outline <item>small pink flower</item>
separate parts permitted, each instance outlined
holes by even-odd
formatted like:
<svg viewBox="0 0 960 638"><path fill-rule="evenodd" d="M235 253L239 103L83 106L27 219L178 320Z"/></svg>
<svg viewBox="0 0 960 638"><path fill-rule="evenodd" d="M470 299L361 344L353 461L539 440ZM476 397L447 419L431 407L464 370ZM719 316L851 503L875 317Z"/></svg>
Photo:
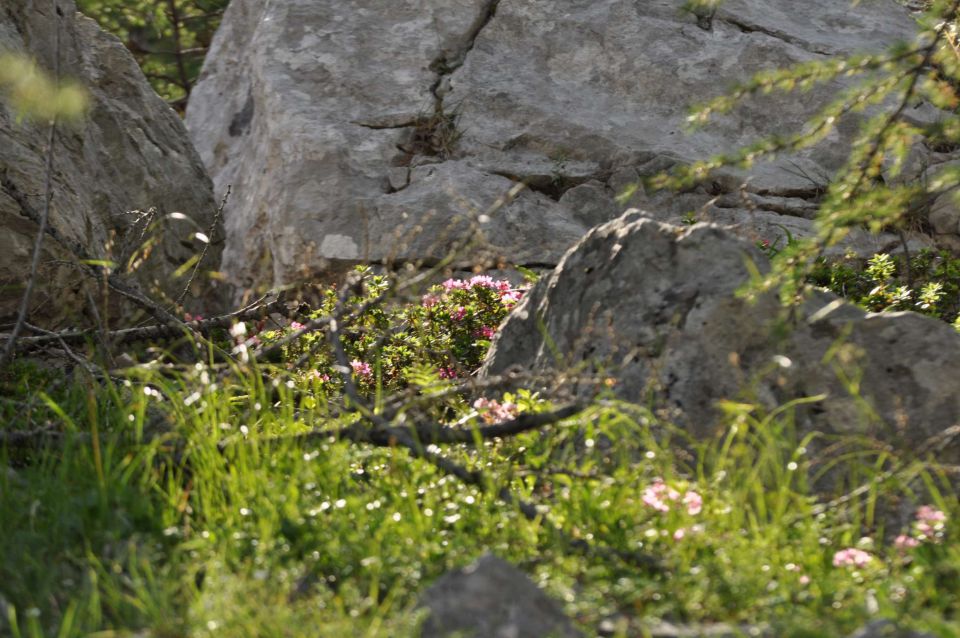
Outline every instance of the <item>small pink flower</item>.
<svg viewBox="0 0 960 638"><path fill-rule="evenodd" d="M309 378L317 380L322 383L329 382L330 378L328 374L322 374L317 370L311 370L308 374Z"/></svg>
<svg viewBox="0 0 960 638"><path fill-rule="evenodd" d="M450 367L441 367L438 372L441 379L453 379L457 378L457 374L454 368Z"/></svg>
<svg viewBox="0 0 960 638"><path fill-rule="evenodd" d="M916 513L916 522L914 527L919 540L926 540L937 541L945 528L946 514L942 511L927 505L919 507Z"/></svg>
<svg viewBox="0 0 960 638"><path fill-rule="evenodd" d="M204 317L201 315L192 315L189 313L184 313L184 319L186 322L195 321L199 322L204 320Z"/></svg>
<svg viewBox="0 0 960 638"><path fill-rule="evenodd" d="M697 492L691 491L687 491L682 499L687 508L688 515L698 515L702 510L702 504L703 506L702 497Z"/></svg>
<svg viewBox="0 0 960 638"><path fill-rule="evenodd" d="M447 291L462 289L460 290L466 289L470 286L468 283L462 280L448 279L442 283L443 288Z"/></svg>
<svg viewBox="0 0 960 638"><path fill-rule="evenodd" d="M918 521L934 525L945 521L947 517L945 513L928 505L919 507L916 513L916 518Z"/></svg>
<svg viewBox="0 0 960 638"><path fill-rule="evenodd" d="M501 303L506 306L510 306L514 305L519 302L523 295L523 291L517 290L508 290L501 293Z"/></svg>
<svg viewBox="0 0 960 638"><path fill-rule="evenodd" d="M488 275L476 275L469 282L469 287L478 287L496 289L498 284Z"/></svg>
<svg viewBox="0 0 960 638"><path fill-rule="evenodd" d="M372 376L372 369L369 364L355 359L356 360L351 361L351 366L355 374L362 377L368 377Z"/></svg>
<svg viewBox="0 0 960 638"><path fill-rule="evenodd" d="M476 334L476 336L481 337L487 339L491 339L495 334L495 329L487 326L482 326Z"/></svg>
<svg viewBox="0 0 960 638"><path fill-rule="evenodd" d="M478 398L472 406L480 412L481 416L486 423L493 424L500 423L514 419L518 413L518 406L511 402L501 403L497 400L482 398Z"/></svg>
<svg viewBox="0 0 960 638"><path fill-rule="evenodd" d="M440 300L439 296L432 294L427 294L422 297L421 302L424 308L431 308L437 304Z"/></svg>
<svg viewBox="0 0 960 638"><path fill-rule="evenodd" d="M834 554L832 563L836 567L844 567L848 566L861 567L865 566L870 563L873 557L867 552L854 548L849 548L838 551Z"/></svg>
<svg viewBox="0 0 960 638"><path fill-rule="evenodd" d="M651 485L645 488L641 496L642 502L649 507L657 511L664 512L669 512L670 508L665 499L670 497L670 490L659 476Z"/></svg>
<svg viewBox="0 0 960 638"><path fill-rule="evenodd" d="M678 541L682 540L686 534L686 530L683 528L678 528L673 534L673 540Z"/></svg>
<svg viewBox="0 0 960 638"><path fill-rule="evenodd" d="M899 550L904 551L916 547L920 544L919 540L913 537L901 533L894 541L894 546Z"/></svg>
<svg viewBox="0 0 960 638"><path fill-rule="evenodd" d="M466 310L463 306L459 306L451 315L451 318L455 321L461 321L466 315Z"/></svg>
<svg viewBox="0 0 960 638"><path fill-rule="evenodd" d="M808 585L811 581L810 577L805 574L800 576L799 581L800 585Z"/></svg>
<svg viewBox="0 0 960 638"><path fill-rule="evenodd" d="M290 326L289 326L293 331L297 332L304 329L306 326L303 324L299 322L295 321L291 321Z"/></svg>

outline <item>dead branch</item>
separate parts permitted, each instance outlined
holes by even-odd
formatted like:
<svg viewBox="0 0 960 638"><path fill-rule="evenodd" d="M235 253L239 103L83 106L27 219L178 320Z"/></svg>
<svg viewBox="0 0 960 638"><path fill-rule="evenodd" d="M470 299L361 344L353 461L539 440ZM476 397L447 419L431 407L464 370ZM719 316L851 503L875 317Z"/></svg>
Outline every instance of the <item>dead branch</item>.
<svg viewBox="0 0 960 638"><path fill-rule="evenodd" d="M228 185L224 195L209 227L204 245L185 286L175 301L173 305L179 305L188 292L192 285L213 240L214 234L219 223L222 218L222 214L231 194L232 186Z"/></svg>
<svg viewBox="0 0 960 638"><path fill-rule="evenodd" d="M236 312L204 320L172 323L106 331L104 335L110 339L112 343L120 343L141 340L161 339L182 336L185 330L207 336L215 329L228 328L237 321L250 320L276 312L283 312L287 310L285 301L278 299L262 305L249 306ZM97 330L71 330L59 332L44 331L43 335L20 338L20 350L29 350L53 341L71 343L84 342L97 336Z"/></svg>

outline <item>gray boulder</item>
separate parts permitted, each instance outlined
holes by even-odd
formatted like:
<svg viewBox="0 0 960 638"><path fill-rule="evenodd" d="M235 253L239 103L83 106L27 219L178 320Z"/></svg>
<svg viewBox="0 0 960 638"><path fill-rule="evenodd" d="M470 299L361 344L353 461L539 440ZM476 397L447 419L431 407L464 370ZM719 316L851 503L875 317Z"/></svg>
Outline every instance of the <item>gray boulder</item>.
<svg viewBox="0 0 960 638"><path fill-rule="evenodd" d="M581 635L564 615L559 604L545 595L522 571L495 556L487 554L465 568L444 575L420 596L419 606L428 610L428 615L422 630L423 638L447 638L453 636L465 638L574 638Z"/></svg>
<svg viewBox="0 0 960 638"><path fill-rule="evenodd" d="M0 5L0 50L31 56L50 73L55 65L55 30L60 23L62 76L78 80L89 93L91 108L83 122L61 125L55 142L49 236L45 240L39 289L34 296L31 317L50 321L77 320L77 314L87 302L81 288L85 279L76 268L78 260L108 260L124 263L147 241L152 242L130 281L144 292L176 297L186 284L186 277L175 279L170 274L204 247L193 233L209 234L216 208L211 184L178 116L153 91L131 55L116 38L105 33L91 20L77 14L73 0L1 0ZM11 317L20 303L43 202L48 126L19 117L0 95L0 317ZM211 302L215 295L207 278L198 276L191 304ZM210 245L204 266L209 270L219 268L220 244ZM148 218L127 212L157 210ZM212 240L222 242L223 232L215 227ZM58 18L55 3L63 14Z"/></svg>
<svg viewBox="0 0 960 638"><path fill-rule="evenodd" d="M694 212L752 238L775 240L784 225L797 235L808 235L823 183L844 161L856 128L848 123L815 148L759 166L747 186L749 205L738 196L745 174L731 170L718 173L713 183L681 195L638 192L629 203L615 200L629 184L668 168L730 150L769 134L792 130L836 94L839 83L816 87L804 95L768 95L690 136L684 132L689 105L719 95L763 69L881 48L914 35L914 24L907 10L890 0L856 4L826 0L727 0L709 23L682 8L682 0L595 0L589 1L406 0L386 4L367 0L346 4L330 0L234 1L226 14L188 108L187 124L219 191L232 183L236 194L227 225L226 271L240 285L280 284L363 260L435 260L467 237L472 242L462 259L552 267L585 230L635 205L664 214L663 220L676 221ZM862 253L894 245L896 238L852 235L848 246ZM495 202L520 181L529 187L514 200L497 207ZM921 104L909 116L923 120L936 116ZM933 163L922 151L917 166Z"/></svg>
<svg viewBox="0 0 960 638"><path fill-rule="evenodd" d="M232 183L237 197L227 222L228 244L223 268L242 286L288 282L310 273L362 261L439 259L463 239L489 257L509 256L514 263L555 263L567 246L583 234L583 226L562 216L551 199L533 191L522 192L513 202L497 208L495 201L516 186L511 180L452 157L460 134L452 108L445 112L433 89L444 70L460 64L472 43L472 36L489 18L488 0L410 0L387 4L367 0L347 5L329 0L289 0L277 3L237 0L230 5L190 102L186 122L218 189Z"/></svg>
<svg viewBox="0 0 960 638"><path fill-rule="evenodd" d="M826 399L800 410L797 423L805 431L872 434L904 449L917 450L927 440L960 421L960 393L956 392L960 363L960 337L948 324L913 313L869 314L825 291L815 294L792 321L784 323L776 296L764 294L753 305L735 295L749 280L748 261L764 271L768 260L751 244L707 223L684 228L654 222L637 214L630 214L594 229L568 253L550 276L542 279L506 320L494 341L483 373L498 374L515 367L535 372L561 371L616 378L615 392L624 399L646 405L653 396L666 416L700 437L711 435L719 418L718 401L726 399L758 402L770 408L792 399L825 394ZM862 400L851 395L841 376L858 384ZM954 445L943 457L960 458ZM579 391L591 391L589 383Z"/></svg>

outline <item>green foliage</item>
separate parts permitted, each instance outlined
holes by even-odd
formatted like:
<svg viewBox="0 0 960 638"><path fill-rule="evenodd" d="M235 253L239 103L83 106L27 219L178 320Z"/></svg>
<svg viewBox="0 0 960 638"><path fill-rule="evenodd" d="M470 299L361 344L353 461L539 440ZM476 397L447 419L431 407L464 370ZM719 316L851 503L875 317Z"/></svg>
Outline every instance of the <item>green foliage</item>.
<svg viewBox="0 0 960 638"><path fill-rule="evenodd" d="M852 114L864 118L844 168L830 180L822 197L816 219L817 237L798 241L776 253L771 272L756 280L752 293L778 288L785 303L796 303L809 288L809 274L825 251L841 242L852 227L865 227L873 231L904 228L918 223L918 212L929 197L960 185L960 171L947 170L929 184L898 183L909 149L918 142L934 149L946 150L960 147L960 117L946 117L931 123L916 123L906 117L909 106L924 100L951 114L960 106L956 88L960 85L960 59L957 55L957 0L937 0L918 19L918 34L913 43L897 43L882 53L815 60L784 69L764 71L726 95L714 99L695 109L688 120L692 126L705 126L713 116L729 112L747 99L775 92L803 91L836 80L844 80L850 86L795 132L772 135L745 148L688 166L654 179L654 187L686 187L708 178L714 169L731 165L747 169L763 158L816 146ZM694 2L698 16L716 3Z"/></svg>
<svg viewBox="0 0 960 638"><path fill-rule="evenodd" d="M418 593L441 574L490 550L519 565L564 605L586 635L595 635L602 621L617 618L616 636L642 635L641 619L666 618L692 622L769 623L780 636L845 635L874 616L899 618L947 637L958 627L941 624L959 611L956 584L960 555L953 539L959 509L954 496L938 491L929 513L904 529L886 530L869 512L878 498L902 494L895 479L873 480L881 449L853 447L870 490L866 498L826 506L811 494L807 479L823 460L806 452L812 440L797 438L789 406L769 414L743 404L728 405L726 426L716 438L693 443L643 409L606 400L553 429L477 446L451 446L442 453L452 461L488 472L490 490L465 485L397 448L372 448L329 437L301 437L308 430L342 424L329 405L303 402L298 377L274 368L264 384L262 370L254 366L218 383L205 365L183 374L153 366L136 369L122 382L66 395L57 410L77 427L65 441L0 474L0 572L1 634L16 636L154 635L159 636L414 636L420 616L413 608ZM494 495L505 487L549 512L530 522ZM474 427L482 416L464 403L446 419L454 427ZM163 435L145 439L140 433L155 419L167 424ZM656 557L659 568L632 560L636 552ZM528 394L524 409L545 408ZM572 541L590 543L592 552L577 551ZM847 556L864 562L860 567L844 564ZM895 533L913 540L892 543Z"/></svg>
<svg viewBox="0 0 960 638"><path fill-rule="evenodd" d="M924 250L910 258L909 269L904 255L877 254L865 261L851 256L841 260L819 260L810 277L812 283L826 288L874 312L910 310L960 325L960 260L946 251Z"/></svg>
<svg viewBox="0 0 960 638"><path fill-rule="evenodd" d="M229 0L78 0L78 9L97 20L104 29L118 36L133 54L158 94L180 111L184 111L191 90L197 79L207 50Z"/></svg>
<svg viewBox="0 0 960 638"><path fill-rule="evenodd" d="M364 425L340 398L336 371L323 337L305 332L278 366L256 360L226 368L211 361L180 367L158 361L95 381L79 368L71 377L19 363L0 378L5 415L30 415L26 429L48 429L59 435L29 448L0 447L0 634L15 636L151 635L156 636L415 636L422 615L414 609L418 593L441 574L490 550L520 566L564 606L587 636L614 618L614 636L643 635L644 621L667 617L676 621L768 624L780 636L845 635L873 617L909 619L909 625L947 637L958 631L960 552L954 538L960 507L949 482L906 453L844 437L826 443L847 453L827 468L815 434L800 438L792 415L800 400L768 413L750 404L728 403L718 436L696 441L644 409L603 396L584 412L543 429L478 444L446 444L437 455L487 477L484 486L467 485L398 446L376 447L342 440L330 432ZM446 281L416 300L382 305L387 279L362 269L362 286L329 291L314 317L340 312L347 355L371 366L370 376L356 366L351 372L364 393L405 400L400 416L437 418L448 428L470 429L552 407L526 389L474 399L438 372L452 366L460 377L472 374L487 345L478 328L492 326L520 295L508 285L485 277ZM909 482L920 476L932 497L902 529L876 515L881 503L911 497ZM237 352L291 334L292 326L271 335L250 325L231 330ZM826 471L840 490L860 489L862 497L823 502L810 485ZM504 489L535 505L543 514L531 520L496 496ZM878 256L865 269L874 280L897 277L895 259ZM931 262L931 273L946 267L933 255L917 255ZM290 368L307 353L304 368Z"/></svg>

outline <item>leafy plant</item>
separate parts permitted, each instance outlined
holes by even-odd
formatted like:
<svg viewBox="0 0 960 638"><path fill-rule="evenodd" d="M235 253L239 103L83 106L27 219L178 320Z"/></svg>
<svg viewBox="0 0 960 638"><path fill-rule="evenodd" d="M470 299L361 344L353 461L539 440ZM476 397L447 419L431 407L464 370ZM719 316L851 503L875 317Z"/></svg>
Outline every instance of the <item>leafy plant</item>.
<svg viewBox="0 0 960 638"><path fill-rule="evenodd" d="M359 277L357 289L346 296L346 307L363 310L347 318L340 329L343 335L343 346L361 386L371 391L375 388L394 390L406 387L411 376L426 367L443 380L467 377L479 367L499 325L522 296L524 289L504 280L495 280L489 276L478 275L468 279L451 279L431 287L417 303L391 304L376 303L387 294L389 283L388 277L374 274L367 266L356 270ZM306 334L284 347L284 358L307 375L337 388L338 382L335 359L324 334L315 332ZM341 299L342 290L331 288L326 291L319 307L309 312L306 318L313 320L333 315ZM270 345L303 329L304 324L293 322L282 330L267 330L256 335L256 344Z"/></svg>
<svg viewBox="0 0 960 638"><path fill-rule="evenodd" d="M117 36L133 54L158 94L181 112L185 109L189 96L198 76L207 50L229 0L78 0L78 9L98 21L103 28Z"/></svg>
<svg viewBox="0 0 960 638"><path fill-rule="evenodd" d="M839 260L819 259L810 276L810 282L829 289L869 310L877 312L903 310L910 310L960 325L960 259L945 251L928 250L917 253L908 262L905 255L877 254L866 260L850 257Z"/></svg>

